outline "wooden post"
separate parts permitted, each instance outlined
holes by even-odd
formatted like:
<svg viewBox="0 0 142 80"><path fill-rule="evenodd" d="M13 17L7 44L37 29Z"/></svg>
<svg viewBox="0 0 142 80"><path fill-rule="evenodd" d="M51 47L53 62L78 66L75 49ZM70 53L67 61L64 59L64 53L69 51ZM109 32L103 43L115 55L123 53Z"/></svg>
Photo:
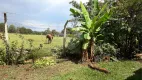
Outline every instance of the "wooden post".
<svg viewBox="0 0 142 80"><path fill-rule="evenodd" d="M66 45L65 47L66 41L66 27L69 21L70 20L67 20L64 26L64 31L63 44L63 53L65 53L65 49Z"/></svg>
<svg viewBox="0 0 142 80"><path fill-rule="evenodd" d="M7 16L5 12L4 14L4 18L5 30L5 38L6 50L6 59L7 63L5 64L9 64L9 48L8 35L8 30L7 26L8 28L7 21Z"/></svg>
<svg viewBox="0 0 142 80"><path fill-rule="evenodd" d="M8 43L8 30L7 25L8 27L7 22L7 16L5 12L4 14L4 18L5 30L5 39Z"/></svg>

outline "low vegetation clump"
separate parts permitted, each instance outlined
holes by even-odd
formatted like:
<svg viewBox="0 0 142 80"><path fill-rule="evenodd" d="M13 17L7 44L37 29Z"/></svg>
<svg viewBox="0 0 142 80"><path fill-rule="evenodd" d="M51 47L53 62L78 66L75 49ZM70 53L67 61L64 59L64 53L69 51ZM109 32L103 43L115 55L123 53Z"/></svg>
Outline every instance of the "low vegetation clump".
<svg viewBox="0 0 142 80"><path fill-rule="evenodd" d="M36 60L33 66L35 68L40 68L48 66L51 66L56 64L56 62L53 58L49 57L46 57Z"/></svg>

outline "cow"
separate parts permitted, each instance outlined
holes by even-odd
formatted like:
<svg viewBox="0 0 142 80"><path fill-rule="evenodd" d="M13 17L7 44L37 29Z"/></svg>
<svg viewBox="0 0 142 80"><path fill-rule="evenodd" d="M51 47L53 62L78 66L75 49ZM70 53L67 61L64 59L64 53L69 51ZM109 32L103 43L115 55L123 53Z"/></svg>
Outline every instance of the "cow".
<svg viewBox="0 0 142 80"><path fill-rule="evenodd" d="M47 40L48 38L48 44L50 44L52 42L53 38L54 35L52 34L47 34L46 37Z"/></svg>

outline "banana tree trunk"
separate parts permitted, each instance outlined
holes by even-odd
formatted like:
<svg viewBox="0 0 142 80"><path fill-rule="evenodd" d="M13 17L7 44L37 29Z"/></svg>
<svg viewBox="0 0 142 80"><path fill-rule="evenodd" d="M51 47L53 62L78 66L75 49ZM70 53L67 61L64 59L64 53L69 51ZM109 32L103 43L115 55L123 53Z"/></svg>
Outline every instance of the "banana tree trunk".
<svg viewBox="0 0 142 80"><path fill-rule="evenodd" d="M93 61L94 53L94 42L93 38L91 38L90 43L90 61Z"/></svg>
<svg viewBox="0 0 142 80"><path fill-rule="evenodd" d="M86 49L84 50L83 48L82 53L82 62L86 62L89 61L88 54L88 50Z"/></svg>

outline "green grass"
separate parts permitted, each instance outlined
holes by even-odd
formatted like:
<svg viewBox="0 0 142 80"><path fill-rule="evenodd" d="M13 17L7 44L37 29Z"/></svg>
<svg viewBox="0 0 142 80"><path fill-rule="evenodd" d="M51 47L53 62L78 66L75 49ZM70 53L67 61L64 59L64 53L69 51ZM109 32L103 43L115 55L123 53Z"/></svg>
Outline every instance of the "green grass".
<svg viewBox="0 0 142 80"><path fill-rule="evenodd" d="M34 48L38 48L41 43L43 45L42 52L50 55L51 53L51 49L57 48L58 47L62 47L63 43L63 38L61 37L54 37L54 38L51 44L44 44L47 43L47 39L46 39L45 35L23 35L25 34L21 35L24 36L24 40L23 38L24 42L24 48L29 48L30 47L28 39L33 39L33 46ZM22 39L20 38L19 37L20 34L9 34L9 41L11 45L11 42L16 41L18 42L18 47L20 47L22 42ZM4 48L4 45L2 40L0 38L0 48ZM67 38L67 44L69 42L70 38Z"/></svg>
<svg viewBox="0 0 142 80"><path fill-rule="evenodd" d="M33 69L29 67L31 66L29 65L20 65L19 67L15 66L3 66L5 67L0 66L0 79L3 80L140 80L142 79L141 74L142 74L142 70L139 74L140 76L138 76L131 78L131 76L135 75L134 71L140 70L140 69L142 65L141 63L135 61L131 61L113 62L105 62L99 63L99 66L107 69L112 73L108 74L107 74L94 70L91 69L86 66L84 66L80 64L76 64L70 61L64 61L66 62L59 63L55 65L42 68Z"/></svg>
<svg viewBox="0 0 142 80"><path fill-rule="evenodd" d="M106 74L95 70L93 70L87 67L81 67L78 69L74 71L66 73L67 74L60 74L56 76L52 77L52 79L50 80L124 80L133 75L135 74L133 72L141 68L142 65L140 63L133 61L124 61L122 62L117 62L99 63L100 67L106 68L107 69L111 72L110 74ZM142 78L142 77L141 75L141 79L139 75L139 79L136 77L132 80L141 80ZM142 70L141 73L142 74Z"/></svg>

